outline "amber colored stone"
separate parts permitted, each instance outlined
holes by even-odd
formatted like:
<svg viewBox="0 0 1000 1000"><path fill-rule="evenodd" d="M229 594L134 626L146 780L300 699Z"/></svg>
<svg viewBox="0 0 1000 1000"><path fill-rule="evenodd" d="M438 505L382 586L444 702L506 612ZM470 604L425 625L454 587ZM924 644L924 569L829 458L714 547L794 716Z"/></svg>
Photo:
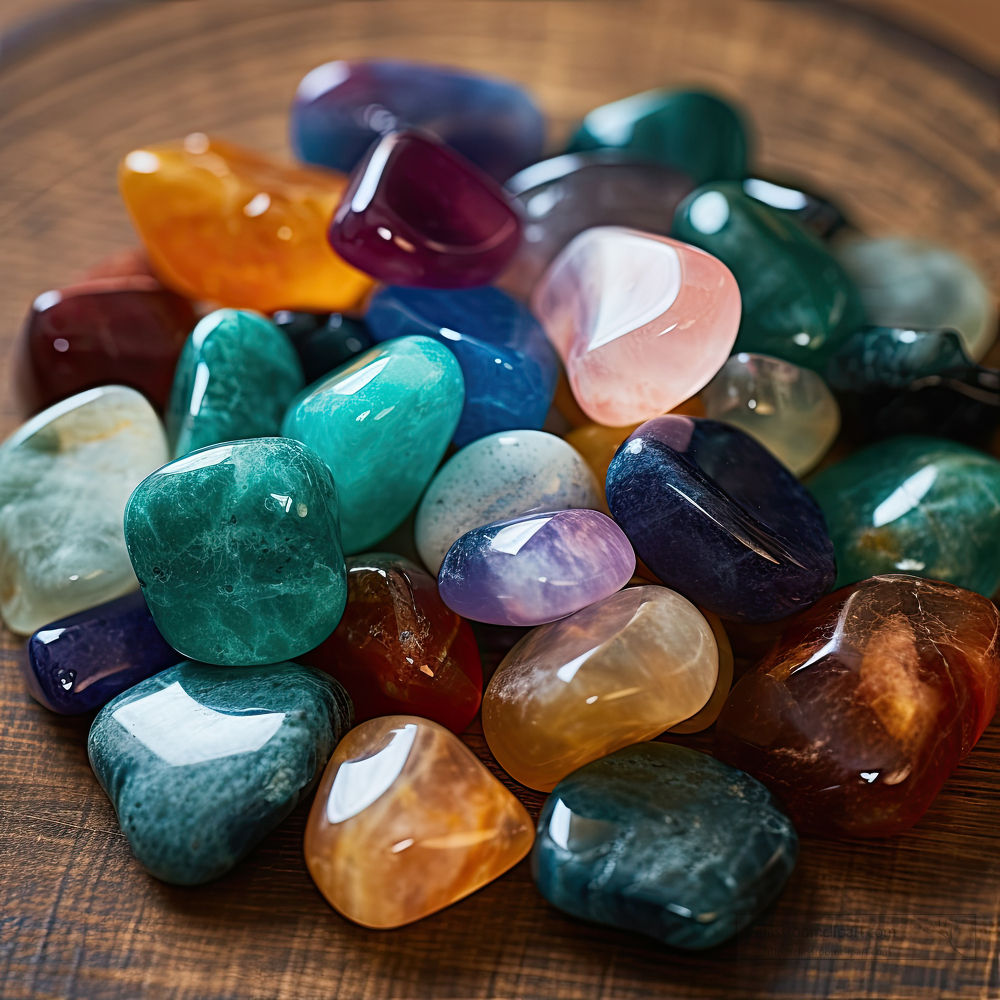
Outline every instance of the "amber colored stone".
<svg viewBox="0 0 1000 1000"><path fill-rule="evenodd" d="M698 608L710 626L715 637L719 653L719 669L715 687L708 701L695 715L671 727L668 732L678 734L691 734L703 731L715 723L729 695L733 684L734 670L734 654L729 638L720 618L706 609Z"/></svg>
<svg viewBox="0 0 1000 1000"><path fill-rule="evenodd" d="M752 774L780 798L799 831L838 836L884 837L905 831L923 815L954 768L970 751L996 711L1000 678L997 635L1000 618L994 604L979 595L945 583L901 575L875 577L835 592L786 622L780 640L758 667L738 681L717 722L717 757Z"/></svg>
<svg viewBox="0 0 1000 1000"><path fill-rule="evenodd" d="M383 553L347 557L348 597L346 609L336 629L321 645L298 659L332 675L349 690L358 722L384 715L412 713L431 719L459 734L468 726L479 707L483 685L480 655L470 624L442 603L434 577L400 556Z"/></svg>
<svg viewBox="0 0 1000 1000"><path fill-rule="evenodd" d="M347 185L346 176L331 171L287 165L244 148L195 133L180 142L151 146L129 152L119 168L119 187L135 226L144 243L155 272L165 284L184 295L231 307L272 312L276 310L341 311L358 306L372 286L372 280L340 259L328 245L325 231Z"/></svg>
<svg viewBox="0 0 1000 1000"><path fill-rule="evenodd" d="M522 805L451 732L431 721L413 716L397 715L371 720L353 729L342 739L323 776L306 827L304 850L307 867L321 892L342 915L368 928L391 928L410 923L454 903L500 876L529 853L534 837L533 823Z"/></svg>

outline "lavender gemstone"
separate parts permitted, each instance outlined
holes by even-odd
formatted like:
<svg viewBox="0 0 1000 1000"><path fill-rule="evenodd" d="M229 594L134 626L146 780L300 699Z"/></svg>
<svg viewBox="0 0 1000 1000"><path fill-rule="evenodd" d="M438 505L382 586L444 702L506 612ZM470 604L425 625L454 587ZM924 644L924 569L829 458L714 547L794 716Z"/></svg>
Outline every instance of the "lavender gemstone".
<svg viewBox="0 0 1000 1000"><path fill-rule="evenodd" d="M624 533L609 517L594 510L567 510L552 512L536 512L478 527L459 538L449 549L439 571L438 584L441 597L450 608L467 619L499 625L532 626L560 619L616 592L634 575L635 555Z"/></svg>

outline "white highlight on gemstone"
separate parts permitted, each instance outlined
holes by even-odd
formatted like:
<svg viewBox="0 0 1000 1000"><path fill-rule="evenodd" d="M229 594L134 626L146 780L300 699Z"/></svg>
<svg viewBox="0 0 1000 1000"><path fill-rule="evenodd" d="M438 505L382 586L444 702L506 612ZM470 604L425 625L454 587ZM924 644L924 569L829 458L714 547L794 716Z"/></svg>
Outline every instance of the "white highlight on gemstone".
<svg viewBox="0 0 1000 1000"><path fill-rule="evenodd" d="M196 370L189 410L190 416L198 416L210 379L210 372L207 363L203 361L199 361Z"/></svg>
<svg viewBox="0 0 1000 1000"><path fill-rule="evenodd" d="M199 350L203 345L208 335L214 331L230 314L229 310L219 309L200 320L191 334L192 347Z"/></svg>
<svg viewBox="0 0 1000 1000"><path fill-rule="evenodd" d="M584 127L600 142L609 146L624 145L630 140L636 120L643 117L660 105L664 94L661 90L650 90L608 104L595 109L588 113L583 120Z"/></svg>
<svg viewBox="0 0 1000 1000"><path fill-rule="evenodd" d="M358 814L376 801L388 790L401 773L412 747L417 731L416 724L406 724L403 728L391 730L393 737L387 746L372 756L361 760L344 762L339 768L327 801L326 812L327 821L333 824L340 823Z"/></svg>
<svg viewBox="0 0 1000 1000"><path fill-rule="evenodd" d="M34 310L38 312L42 312L56 305L62 301L62 295L60 291L56 290L51 290L42 293L37 296L33 303Z"/></svg>
<svg viewBox="0 0 1000 1000"><path fill-rule="evenodd" d="M691 205L689 211L689 218L692 225L697 231L707 235L712 235L719 232L728 222L730 214L729 202L723 193L715 191L709 191L699 196Z"/></svg>
<svg viewBox="0 0 1000 1000"><path fill-rule="evenodd" d="M872 521L874 527L880 527L894 521L919 505L936 480L939 471L935 465L929 465L910 476L885 500L874 509Z"/></svg>
<svg viewBox="0 0 1000 1000"><path fill-rule="evenodd" d="M914 343L917 339L918 334L913 330L903 330L899 332L897 340L901 343L906 344Z"/></svg>
<svg viewBox="0 0 1000 1000"><path fill-rule="evenodd" d="M125 161L125 166L129 169L136 173L149 174L156 172L160 167L160 160L155 154L146 150L135 150L126 155Z"/></svg>
<svg viewBox="0 0 1000 1000"><path fill-rule="evenodd" d="M462 334L448 328L439 328L440 335L445 338L452 341L458 341L462 340Z"/></svg>
<svg viewBox="0 0 1000 1000"><path fill-rule="evenodd" d="M808 346L810 342L810 335L803 331L795 334L792 339L795 344L799 346Z"/></svg>
<svg viewBox="0 0 1000 1000"><path fill-rule="evenodd" d="M343 83L350 75L349 65L346 61L336 60L319 66L307 73L300 82L296 94L296 100L303 102L309 102Z"/></svg>
<svg viewBox="0 0 1000 1000"><path fill-rule="evenodd" d="M378 376L391 360L391 356L387 355L377 360L333 385L332 391L339 395L353 395L362 389Z"/></svg>
<svg viewBox="0 0 1000 1000"><path fill-rule="evenodd" d="M550 839L560 848L567 849L572 813L560 798L555 805L550 820L548 831Z"/></svg>
<svg viewBox="0 0 1000 1000"><path fill-rule="evenodd" d="M557 670L556 676L565 683L571 682L580 668L602 645L599 645L589 650L566 663Z"/></svg>
<svg viewBox="0 0 1000 1000"><path fill-rule="evenodd" d="M226 445L212 448L208 450L191 454L162 467L156 471L155 475L169 475L189 472L221 464L231 457L234 445Z"/></svg>
<svg viewBox="0 0 1000 1000"><path fill-rule="evenodd" d="M68 341L63 338L56 338L53 343L53 346L56 351L63 353L67 352L70 346Z"/></svg>
<svg viewBox="0 0 1000 1000"><path fill-rule="evenodd" d="M391 152L398 140L396 136L390 135L382 139L374 151L369 161L364 174L350 204L351 212L361 212L367 209L377 189L380 178Z"/></svg>
<svg viewBox="0 0 1000 1000"><path fill-rule="evenodd" d="M270 196L265 192L261 192L257 194L244 206L243 211L245 215L252 218L257 217L265 213L270 206L271 202Z"/></svg>
<svg viewBox="0 0 1000 1000"><path fill-rule="evenodd" d="M896 563L895 567L900 570L905 572L909 571L918 572L924 570L926 566L925 562L909 558L904 558Z"/></svg>
<svg viewBox="0 0 1000 1000"><path fill-rule="evenodd" d="M763 179L751 178L744 181L743 187L746 193L757 200L776 208L793 211L805 208L809 201L802 192L774 184Z"/></svg>
<svg viewBox="0 0 1000 1000"><path fill-rule="evenodd" d="M185 137L183 144L185 151L192 154L199 155L208 151L210 144L208 136L200 132L194 132Z"/></svg>
<svg viewBox="0 0 1000 1000"><path fill-rule="evenodd" d="M527 542L553 518L551 517L544 517L504 526L490 542L490 548L495 551L516 555Z"/></svg>
<svg viewBox="0 0 1000 1000"><path fill-rule="evenodd" d="M57 629L42 630L36 633L34 637L44 644L48 644L59 638L66 630L65 628L55 628Z"/></svg>

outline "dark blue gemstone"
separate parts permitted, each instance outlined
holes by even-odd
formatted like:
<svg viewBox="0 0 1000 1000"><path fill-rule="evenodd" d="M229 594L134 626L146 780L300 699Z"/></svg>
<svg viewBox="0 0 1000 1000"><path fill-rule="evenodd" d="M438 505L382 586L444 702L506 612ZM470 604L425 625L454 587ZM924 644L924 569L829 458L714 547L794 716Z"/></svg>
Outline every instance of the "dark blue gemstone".
<svg viewBox="0 0 1000 1000"><path fill-rule="evenodd" d="M287 334L297 353L302 366L306 384L310 384L373 345L373 341L363 321L346 317L339 313L325 314L280 310L272 316L272 321Z"/></svg>

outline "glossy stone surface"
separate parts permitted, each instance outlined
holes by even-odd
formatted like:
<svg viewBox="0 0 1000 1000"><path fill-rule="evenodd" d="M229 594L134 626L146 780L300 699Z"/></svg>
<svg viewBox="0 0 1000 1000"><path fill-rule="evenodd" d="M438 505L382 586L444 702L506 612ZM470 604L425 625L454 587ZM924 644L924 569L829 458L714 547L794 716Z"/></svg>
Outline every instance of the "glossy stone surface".
<svg viewBox="0 0 1000 1000"><path fill-rule="evenodd" d="M777 644L755 670L738 681L717 723L717 756L754 775L777 795L800 830L827 836L891 836L906 830L924 814L952 770L971 750L995 712L1000 674L996 637L1000 621L995 607L986 599L945 583L898 575L876 577L837 592L787 622Z"/></svg>
<svg viewBox="0 0 1000 1000"><path fill-rule="evenodd" d="M122 384L140 391L161 411L167 406L174 368L188 334L196 322L190 302L167 290L151 277L136 276L93 280L66 288L44 292L36 297L22 329L16 349L14 385L24 412L31 414L87 389L106 384Z"/></svg>
<svg viewBox="0 0 1000 1000"><path fill-rule="evenodd" d="M881 441L825 469L810 480L808 487L824 511L837 556L837 586L844 586L877 574L900 572L945 581L990 597L1000 584L1000 462L980 451L942 439L906 436Z"/></svg>
<svg viewBox="0 0 1000 1000"><path fill-rule="evenodd" d="M413 509L438 465L457 426L464 399L462 372L452 352L426 337L404 337L369 350L304 390L292 403L283 422L282 434L302 441L316 450L333 472L338 491L342 540L347 553L361 552L393 531Z"/></svg>
<svg viewBox="0 0 1000 1000"><path fill-rule="evenodd" d="M613 594L627 583L635 571L635 554L620 527L603 513L591 510L567 510L528 514L476 528L459 538L448 551L437 574L440 596L449 607L464 617L499 625L531 626L554 621Z"/></svg>
<svg viewBox="0 0 1000 1000"><path fill-rule="evenodd" d="M271 312L277 309L340 310L357 306L371 288L371 280L336 256L326 240L326 227L346 188L344 175L288 165L241 147L193 133L180 142L149 146L129 152L119 168L119 185L129 214L148 251L155 273L171 288L191 298L208 300L222 305Z"/></svg>
<svg viewBox="0 0 1000 1000"><path fill-rule="evenodd" d="M127 556L121 517L130 493L147 474L168 460L167 444L163 428L148 401L134 389L107 385L75 395L31 418L0 445L0 612L9 629L27 635L51 622L134 591L137 583Z"/></svg>
<svg viewBox="0 0 1000 1000"><path fill-rule="evenodd" d="M541 156L545 130L544 118L528 94L514 83L453 68L402 61L379 59L329 62L309 71L299 85L291 111L290 127L292 148L300 159L349 173L380 134L403 125L424 127L498 181L502 181Z"/></svg>
<svg viewBox="0 0 1000 1000"><path fill-rule="evenodd" d="M125 534L129 555L155 622L167 641L183 655L207 663L231 665L274 663L307 652L326 638L338 624L346 602L346 573L338 527L337 493L330 472L316 454L298 442L281 438L261 438L211 446L176 460L153 473L134 490L125 511Z"/></svg>
<svg viewBox="0 0 1000 1000"><path fill-rule="evenodd" d="M719 671L719 652L713 630L697 608L675 592L662 586L630 587L580 611L570 617L532 630L511 649L490 681L483 702L483 729L490 749L504 770L523 784L546 792L579 767L631 744L649 740L699 711L713 694Z"/></svg>
<svg viewBox="0 0 1000 1000"><path fill-rule="evenodd" d="M561 357L576 401L592 421L618 427L660 415L689 398L706 384L729 356L740 321L740 297L734 277L717 259L679 242L619 227L597 227L578 235L556 258L532 294L532 308Z"/></svg>
<svg viewBox="0 0 1000 1000"><path fill-rule="evenodd" d="M366 322L376 342L409 335L429 336L453 352L462 370L466 399L453 441L459 447L499 430L541 428L551 406L558 374L558 359L538 322L526 308L499 289L490 286L455 290L437 290L389 286L375 294L366 313Z"/></svg>
<svg viewBox="0 0 1000 1000"><path fill-rule="evenodd" d="M372 720L353 729L340 743L321 781L306 827L305 858L310 873L323 895L342 915L368 928L391 928L413 922L458 901L500 876L529 853L534 836L531 819L521 804L451 732L431 721L413 716L399 715Z"/></svg>
<svg viewBox="0 0 1000 1000"><path fill-rule="evenodd" d="M683 171L698 185L715 180L741 180L746 174L749 146L747 131L742 114L715 96L697 91L670 90L661 88L640 93L599 107L588 113L567 147L567 152L580 152L603 148L620 149L635 159L651 161Z"/></svg>
<svg viewBox="0 0 1000 1000"><path fill-rule="evenodd" d="M821 242L784 213L746 194L739 183L708 184L689 195L677 210L671 235L715 255L733 272L742 300L742 316L735 351L771 355L820 372L845 341L865 323L861 296L841 266Z"/></svg>
<svg viewBox="0 0 1000 1000"><path fill-rule="evenodd" d="M339 679L351 696L358 722L385 715L413 713L432 720L459 734L466 729L479 708L483 683L479 651L470 625L442 603L434 578L403 557L386 553L368 553L347 558L348 597L345 612L336 629L320 646L299 658Z"/></svg>
<svg viewBox="0 0 1000 1000"><path fill-rule="evenodd" d="M764 448L738 428L713 420L668 415L646 422L630 436L612 461L605 484L610 511L629 538L638 556L663 583L725 619L753 622L776 620L812 604L830 588L835 576L833 549L819 507L802 485Z"/></svg>
<svg viewBox="0 0 1000 1000"><path fill-rule="evenodd" d="M789 215L805 228L821 239L828 239L849 224L840 209L828 199L807 190L797 183L779 183L759 177L749 177L742 182L743 191L749 196Z"/></svg>
<svg viewBox="0 0 1000 1000"><path fill-rule="evenodd" d="M660 743L646 743L626 748L582 768L561 781L542 809L532 860L532 873L540 892L550 903L575 917L649 935L677 948L700 949L715 946L743 929L773 901L792 872L798 856L798 838L790 820L776 806L766 788L745 773L688 748Z"/></svg>
<svg viewBox="0 0 1000 1000"><path fill-rule="evenodd" d="M678 734L691 734L704 731L714 724L718 717L732 687L735 667L735 661L732 646L725 627L719 617L706 609L698 609L709 625L715 637L718 649L719 661L718 676L710 698L694 715L670 727L668 732Z"/></svg>
<svg viewBox="0 0 1000 1000"><path fill-rule="evenodd" d="M235 668L213 667L185 661L118 695L95 719L88 738L88 752L95 774L114 805L121 827L137 860L155 877L179 885L195 885L217 878L238 864L307 795L340 738L351 724L350 700L337 682L317 671L291 662Z"/></svg>
<svg viewBox="0 0 1000 1000"><path fill-rule="evenodd" d="M840 429L840 414L837 402L821 377L811 370L764 355L738 353L730 358L701 394L707 417L739 427L762 444L797 476L801 476L815 466L831 447Z"/></svg>
<svg viewBox="0 0 1000 1000"><path fill-rule="evenodd" d="M415 523L415 540L421 559L432 573L437 573L447 551L458 538L475 528L531 511L552 511L577 508L598 509L602 507L601 490L581 456L563 440L545 432L530 430L514 430L486 436L470 444L451 457L437 473L421 499Z"/></svg>
<svg viewBox="0 0 1000 1000"><path fill-rule="evenodd" d="M385 134L355 167L327 235L334 250L347 261L378 280L389 284L438 288L464 288L488 283L504 270L518 247L522 226L502 187L428 133L409 130Z"/></svg>
<svg viewBox="0 0 1000 1000"><path fill-rule="evenodd" d="M339 313L314 313L279 310L272 316L272 320L288 337L298 356L307 384L317 380L373 345L372 338L363 321L349 318Z"/></svg>

